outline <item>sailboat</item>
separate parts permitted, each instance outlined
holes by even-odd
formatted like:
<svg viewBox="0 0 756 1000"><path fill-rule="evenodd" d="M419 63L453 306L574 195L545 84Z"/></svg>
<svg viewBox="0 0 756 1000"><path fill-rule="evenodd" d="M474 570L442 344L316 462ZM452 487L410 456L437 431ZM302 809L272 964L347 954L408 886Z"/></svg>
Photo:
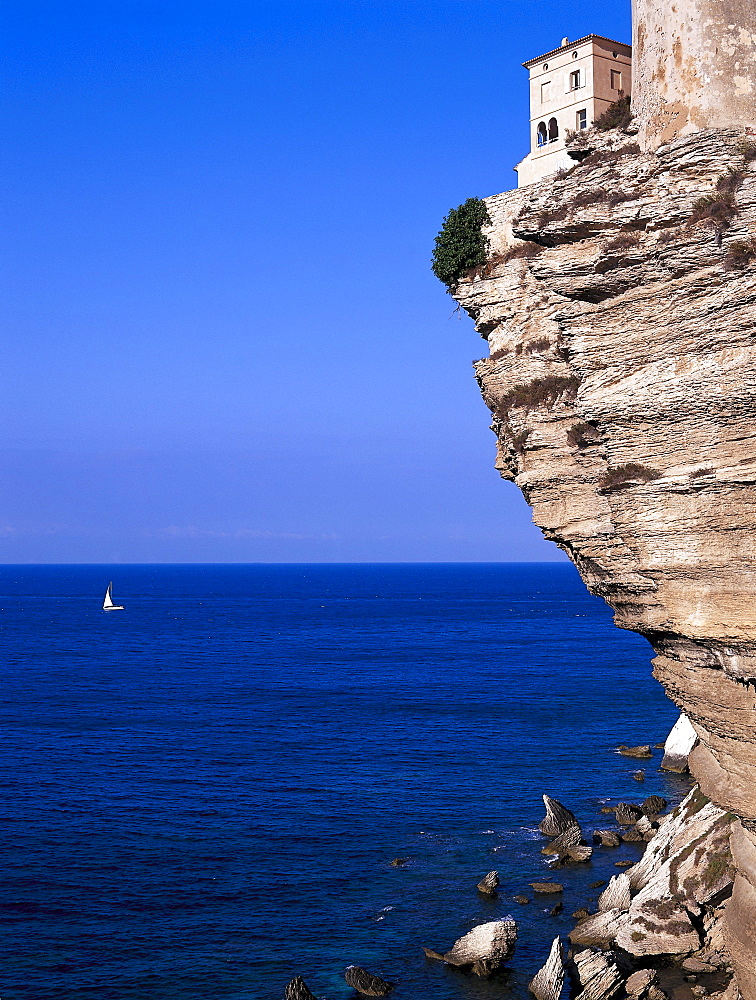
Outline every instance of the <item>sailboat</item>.
<svg viewBox="0 0 756 1000"><path fill-rule="evenodd" d="M103 603L103 610L109 611L110 610L124 610L123 606L115 605L112 599L112 581L108 584Z"/></svg>

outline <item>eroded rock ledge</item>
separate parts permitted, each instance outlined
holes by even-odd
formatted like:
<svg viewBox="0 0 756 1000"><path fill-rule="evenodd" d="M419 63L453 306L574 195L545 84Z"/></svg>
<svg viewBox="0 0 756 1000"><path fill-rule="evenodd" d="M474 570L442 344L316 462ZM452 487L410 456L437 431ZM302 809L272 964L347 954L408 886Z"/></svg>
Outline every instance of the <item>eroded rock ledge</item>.
<svg viewBox="0 0 756 1000"><path fill-rule="evenodd" d="M655 647L655 674L693 724L700 739L690 765L706 796L740 818L732 837L738 873L727 910L726 937L744 1000L756 1000L756 246L756 155L741 132L716 129L681 139L643 155L631 135L588 138L596 150L566 176L489 198L491 260L457 285L454 293L489 343L490 357L476 363L476 372L498 441L497 469L522 489L543 532L568 553L591 591L604 597L615 610L617 625L643 633ZM692 210L700 198L718 199L729 188L732 211Z"/></svg>

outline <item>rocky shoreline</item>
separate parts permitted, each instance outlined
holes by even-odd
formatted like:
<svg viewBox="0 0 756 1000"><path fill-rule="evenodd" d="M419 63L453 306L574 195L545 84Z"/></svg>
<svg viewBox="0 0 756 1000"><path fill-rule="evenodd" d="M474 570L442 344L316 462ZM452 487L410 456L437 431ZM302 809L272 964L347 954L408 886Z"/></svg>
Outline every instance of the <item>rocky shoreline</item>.
<svg viewBox="0 0 756 1000"><path fill-rule="evenodd" d="M595 849L646 844L640 861L617 860L617 875L591 884L601 895L586 898L571 914L576 921L566 938L555 937L543 965L530 981L529 990L537 1000L557 1000L566 991L577 1000L739 1000L727 949L723 919L735 876L731 840L737 831L737 818L712 803L696 784L670 812L662 796L651 794L639 803L619 802L601 807L603 824L586 836L571 809L547 795L543 795L546 814L538 827L548 841L541 850L555 874L590 861ZM476 925L444 951L423 947L427 961L439 961L475 976L489 977L506 968L515 951L518 934L517 919L509 916ZM663 769L683 773L687 768L687 757L695 743L683 716L664 745ZM356 996L385 996L394 989L394 984L358 966L348 966L343 977ZM555 880L529 883L530 891L545 900L556 900L551 917L562 911L565 885ZM299 975L286 986L285 1000L306 1000L314 996ZM499 872L489 871L476 886L481 896L496 897L500 887ZM652 756L651 747L620 747L616 751L632 758L647 759ZM522 906L531 902L531 896L520 894L511 899ZM502 979L502 996L510 991Z"/></svg>

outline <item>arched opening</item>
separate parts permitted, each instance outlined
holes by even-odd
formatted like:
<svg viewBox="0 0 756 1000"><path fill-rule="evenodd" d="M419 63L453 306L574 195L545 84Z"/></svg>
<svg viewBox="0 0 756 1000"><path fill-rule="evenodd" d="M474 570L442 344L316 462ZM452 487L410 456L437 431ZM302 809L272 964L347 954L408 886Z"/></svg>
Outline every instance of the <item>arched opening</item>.
<svg viewBox="0 0 756 1000"><path fill-rule="evenodd" d="M537 144L539 147L545 145L548 140L546 123L540 122L537 127Z"/></svg>
<svg viewBox="0 0 756 1000"><path fill-rule="evenodd" d="M556 118L550 118L548 125L548 141L551 142L557 141L559 137L559 129L558 124Z"/></svg>

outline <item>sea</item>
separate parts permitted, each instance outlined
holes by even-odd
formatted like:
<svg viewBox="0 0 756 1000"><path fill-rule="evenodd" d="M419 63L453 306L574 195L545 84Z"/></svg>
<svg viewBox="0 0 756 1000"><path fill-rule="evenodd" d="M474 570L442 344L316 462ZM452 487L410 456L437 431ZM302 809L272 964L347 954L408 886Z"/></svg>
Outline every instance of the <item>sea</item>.
<svg viewBox="0 0 756 1000"><path fill-rule="evenodd" d="M599 882L619 872L616 861L638 859L643 845L596 849L589 863L549 870L539 829L545 792L573 809L587 834L613 820L599 811L609 801L638 801L655 792L676 803L688 790L688 779L660 771L661 752L641 763L617 754L617 744L662 743L678 714L650 673L651 648L643 638L615 627L605 602L590 595L570 564L435 564L0 566L2 862L0 866L0 999L9 1000L282 1000L287 982L300 974L316 998L353 999L342 970L355 963L393 983L396 1000L521 1000L557 934L565 941L576 908L595 905ZM510 915L518 922L518 945L507 971L482 980L424 957L423 945L442 952L472 926ZM475 884L492 869L502 881L496 898L479 895ZM537 895L529 883L555 879L565 887L558 895ZM110 579L120 611L100 610Z"/></svg>

